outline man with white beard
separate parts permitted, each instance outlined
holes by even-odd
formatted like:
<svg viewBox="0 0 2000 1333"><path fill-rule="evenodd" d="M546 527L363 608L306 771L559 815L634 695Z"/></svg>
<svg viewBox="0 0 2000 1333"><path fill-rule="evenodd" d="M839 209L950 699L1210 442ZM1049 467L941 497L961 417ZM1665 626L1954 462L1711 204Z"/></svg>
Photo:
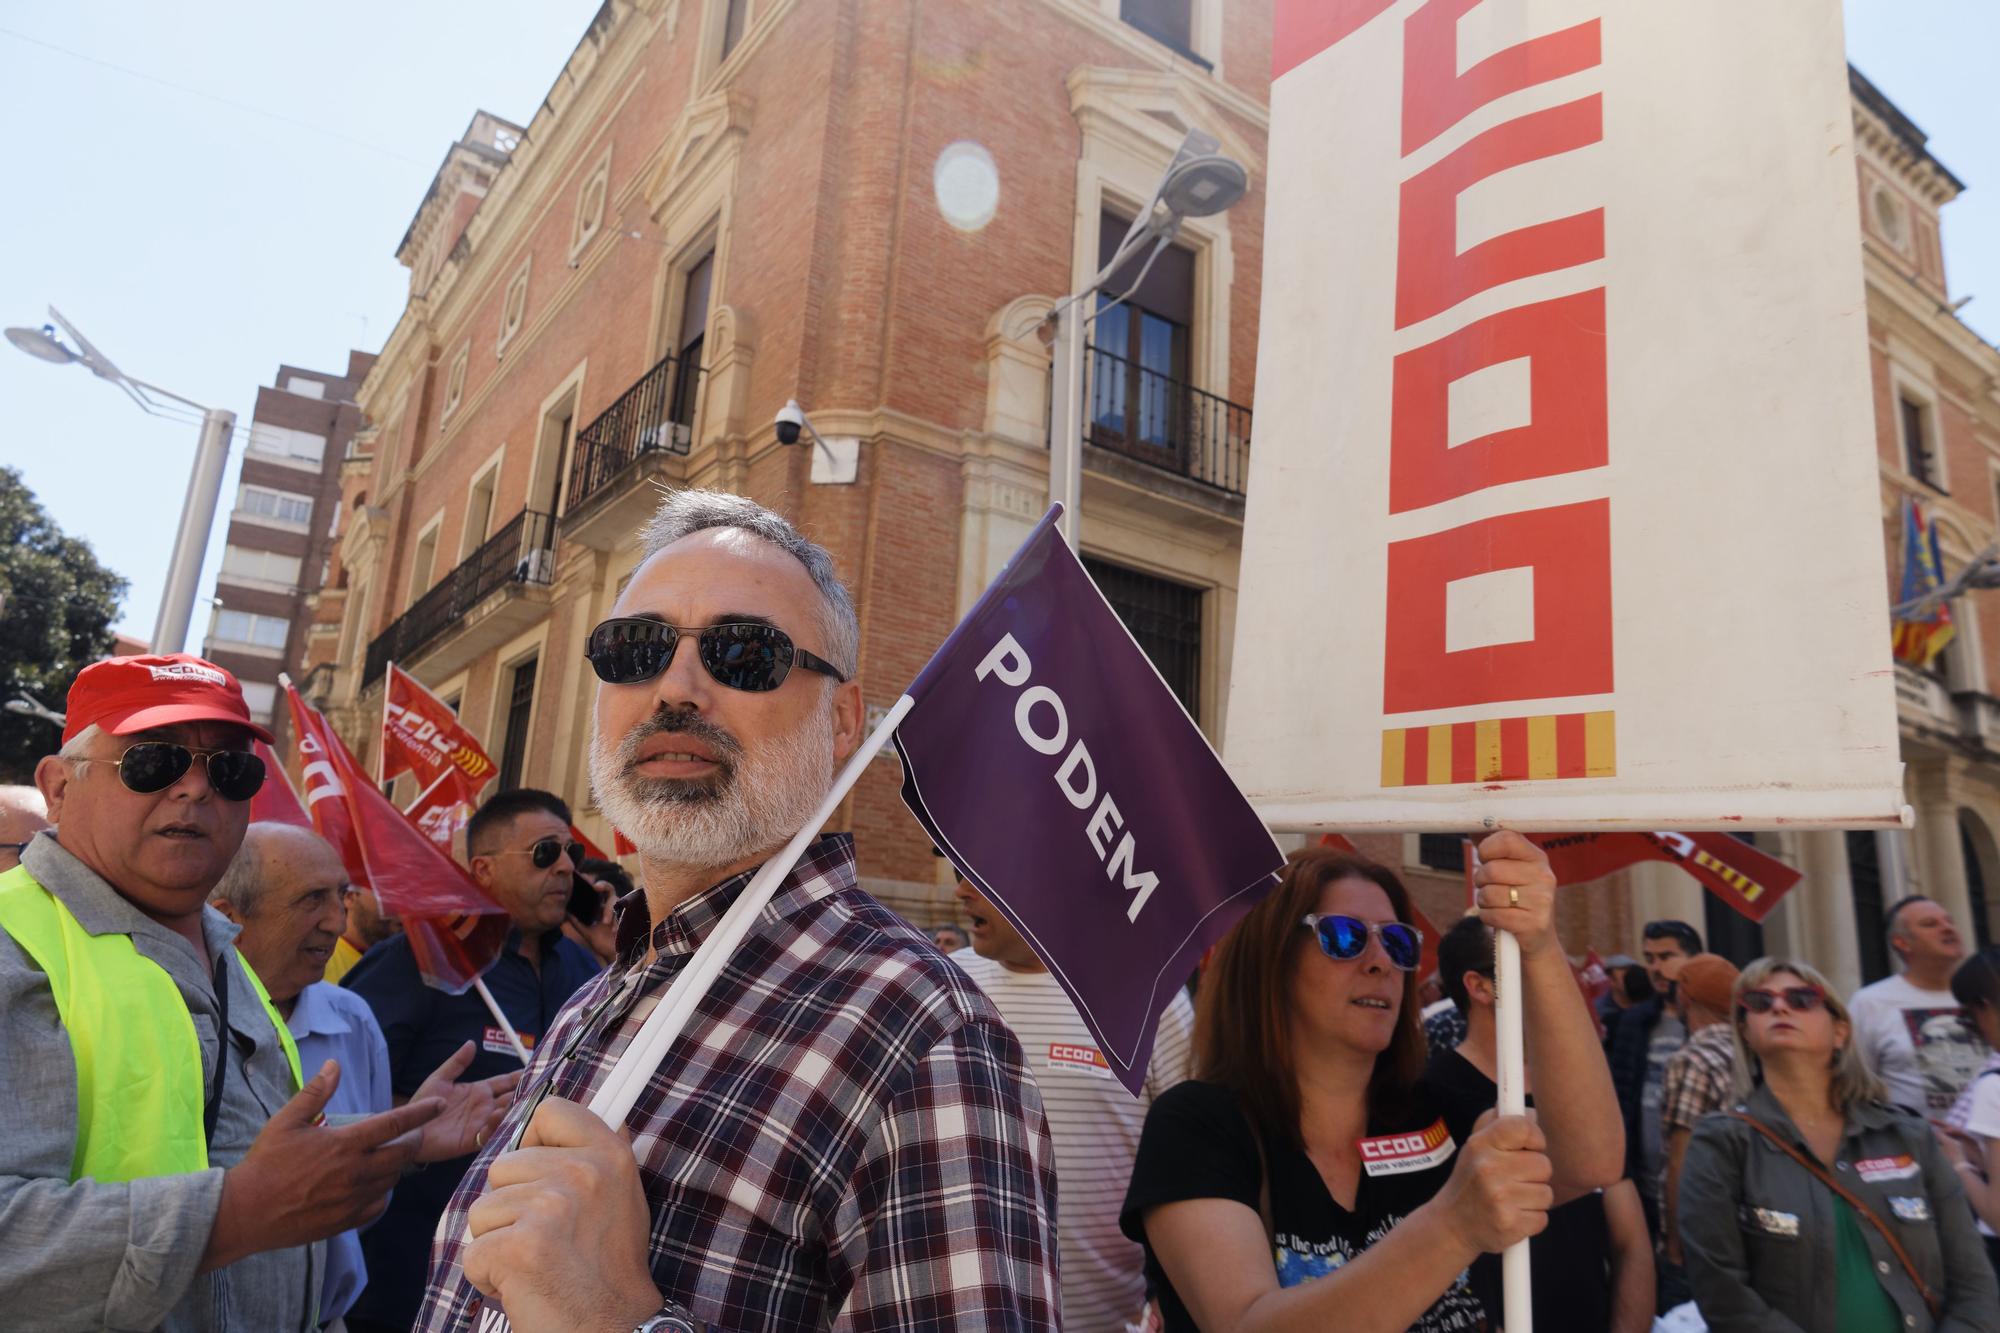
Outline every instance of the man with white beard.
<svg viewBox="0 0 2000 1333"><path fill-rule="evenodd" d="M863 733L856 616L828 555L777 515L740 496L692 491L670 495L643 534L643 560L585 649L599 677L590 773L601 810L640 848L642 892L620 915L617 962L575 997L538 1047L515 1110L466 1175L439 1229L419 1330L485 1333L502 1307L514 1333L554 1329L1021 1329L1057 1327L1055 1185L1045 1114L1018 1044L988 1000L925 938L858 889L851 837L822 835L783 882L620 1126L608 1128L584 1107L641 1023L761 865L810 820Z"/></svg>

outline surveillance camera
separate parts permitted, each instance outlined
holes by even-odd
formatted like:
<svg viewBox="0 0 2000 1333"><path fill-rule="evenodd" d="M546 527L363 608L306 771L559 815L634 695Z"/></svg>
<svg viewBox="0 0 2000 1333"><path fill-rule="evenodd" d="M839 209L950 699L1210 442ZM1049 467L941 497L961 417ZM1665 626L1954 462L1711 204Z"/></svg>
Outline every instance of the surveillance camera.
<svg viewBox="0 0 2000 1333"><path fill-rule="evenodd" d="M805 415L796 400L788 400L784 407L780 409L775 418L775 427L777 438L780 444L788 446L798 444L805 422Z"/></svg>

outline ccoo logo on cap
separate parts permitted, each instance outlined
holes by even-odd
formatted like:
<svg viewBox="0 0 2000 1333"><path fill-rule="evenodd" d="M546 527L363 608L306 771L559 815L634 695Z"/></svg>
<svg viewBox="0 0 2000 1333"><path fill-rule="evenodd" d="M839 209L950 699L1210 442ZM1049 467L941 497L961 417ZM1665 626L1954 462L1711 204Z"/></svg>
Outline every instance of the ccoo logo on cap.
<svg viewBox="0 0 2000 1333"><path fill-rule="evenodd" d="M252 720L239 684L228 670L190 654L109 657L84 668L68 692L64 745L93 723L114 736L186 722L213 721L239 725L268 744L273 742L272 733Z"/></svg>

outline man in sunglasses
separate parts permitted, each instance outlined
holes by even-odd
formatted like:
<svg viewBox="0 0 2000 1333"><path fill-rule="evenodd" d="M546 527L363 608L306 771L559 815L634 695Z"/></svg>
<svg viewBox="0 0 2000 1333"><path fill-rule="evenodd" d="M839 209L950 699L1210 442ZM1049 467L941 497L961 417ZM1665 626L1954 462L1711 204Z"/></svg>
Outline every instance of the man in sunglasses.
<svg viewBox="0 0 2000 1333"><path fill-rule="evenodd" d="M235 927L204 903L239 848L264 771L251 738L271 739L250 717L237 682L224 669L189 655L114 657L84 669L69 692L61 752L38 763L35 779L59 828L35 838L0 881L0 1154L0 1324L33 1329L316 1330L325 1238L371 1219L403 1169L420 1159L420 1131L442 1108L429 1099L347 1124L320 1123L340 1076L336 1063L305 1071L268 994L234 949Z"/></svg>
<svg viewBox="0 0 2000 1333"><path fill-rule="evenodd" d="M524 1045L533 1050L567 1000L601 970L596 959L562 932L582 851L570 833L571 810L558 796L535 788L516 788L488 798L465 826L470 874L509 913L515 925L483 980ZM388 1046L391 1084L397 1097L411 1097L438 1066L467 1044L474 1046L473 1060L460 1076L465 1081L485 1080L521 1070L512 1044L475 991L452 995L425 986L407 935L376 944L348 973L342 984L366 1001L379 1023ZM437 1223L472 1158L468 1154L436 1164L399 1185L382 1219L360 1236L369 1279L347 1317L350 1331L408 1330L424 1294L427 1256Z"/></svg>
<svg viewBox="0 0 2000 1333"><path fill-rule="evenodd" d="M779 516L740 496L690 490L668 496L641 537L641 562L586 649L598 677L590 771L599 807L641 850L643 894L621 910L618 963L574 1000L539 1047L509 1121L468 1173L440 1226L420 1330L484 1331L494 1300L519 1329L1021 1329L1057 1327L1053 1153L1039 1096L1017 1042L989 1001L928 939L860 890L851 838L820 836L778 888L619 1127L607 1127L585 1108L625 1044L765 861L811 820L864 729L856 615L829 555Z"/></svg>

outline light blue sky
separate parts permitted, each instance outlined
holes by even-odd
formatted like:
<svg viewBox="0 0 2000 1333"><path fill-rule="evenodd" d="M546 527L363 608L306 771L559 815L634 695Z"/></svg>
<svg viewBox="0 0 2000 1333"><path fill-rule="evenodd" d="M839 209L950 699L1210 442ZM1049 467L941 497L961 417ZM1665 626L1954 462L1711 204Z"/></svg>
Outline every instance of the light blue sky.
<svg viewBox="0 0 2000 1333"><path fill-rule="evenodd" d="M350 346L378 350L403 306L407 276L391 254L445 150L479 106L526 124L600 0L350 0L338 6L215 0L169 6L153 0L17 1L0 9L0 80L11 110L0 136L0 323L36 325L52 302L127 372L192 399L237 411L246 430L256 391L282 362L338 371ZM57 521L133 582L120 628L150 636L192 455L195 427L145 417L110 385L0 349L0 461L19 466ZM2000 49L2000 4L1990 0L1846 0L1852 60L1931 135L1932 150L1971 188L1945 211L1946 258L1954 295L1978 294L1963 316L1989 339L2000 339L2000 115L1994 112L1992 54ZM226 517L216 526L202 589L211 587ZM198 602L190 642L197 647L209 619ZM221 509L227 515L240 448L233 455Z"/></svg>

